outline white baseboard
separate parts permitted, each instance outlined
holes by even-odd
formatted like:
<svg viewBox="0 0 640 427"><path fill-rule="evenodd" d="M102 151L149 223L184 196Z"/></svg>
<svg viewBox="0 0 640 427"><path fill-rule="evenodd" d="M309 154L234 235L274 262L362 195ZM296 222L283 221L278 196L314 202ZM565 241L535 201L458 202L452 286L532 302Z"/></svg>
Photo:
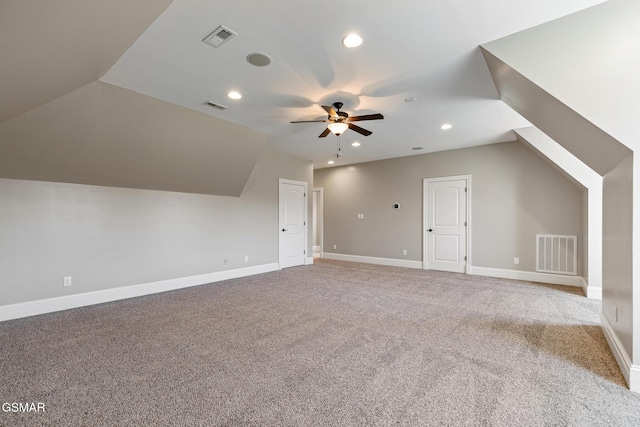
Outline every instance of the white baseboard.
<svg viewBox="0 0 640 427"><path fill-rule="evenodd" d="M310 265L314 264L314 260L313 257L306 257L305 260L305 265Z"/></svg>
<svg viewBox="0 0 640 427"><path fill-rule="evenodd" d="M619 367L631 391L640 393L640 365L633 365L630 358L605 315L601 312L601 320L603 333L615 357Z"/></svg>
<svg viewBox="0 0 640 427"><path fill-rule="evenodd" d="M630 390L637 393L640 393L640 366L638 365L633 365L632 363L630 370L629 377L630 375L630 381L628 382Z"/></svg>
<svg viewBox="0 0 640 427"><path fill-rule="evenodd" d="M0 321L3 321L59 311L124 299L174 290L242 277L265 273L278 270L278 263L262 265L185 277L135 285L102 290L65 296L14 304L10 305L0 306Z"/></svg>
<svg viewBox="0 0 640 427"><path fill-rule="evenodd" d="M590 286L584 278L582 278L582 287L585 294L587 298L599 300L602 300L602 287Z"/></svg>
<svg viewBox="0 0 640 427"><path fill-rule="evenodd" d="M324 259L338 260L341 261L355 262L401 267L418 269L422 269L422 262L410 260L394 259L375 257L362 256L342 254L324 252L322 255Z"/></svg>
<svg viewBox="0 0 640 427"><path fill-rule="evenodd" d="M510 279L537 282L562 285L570 286L583 287L583 282L582 277L578 276L559 275L535 272L502 269L481 267L471 266L467 266L467 274L491 277Z"/></svg>

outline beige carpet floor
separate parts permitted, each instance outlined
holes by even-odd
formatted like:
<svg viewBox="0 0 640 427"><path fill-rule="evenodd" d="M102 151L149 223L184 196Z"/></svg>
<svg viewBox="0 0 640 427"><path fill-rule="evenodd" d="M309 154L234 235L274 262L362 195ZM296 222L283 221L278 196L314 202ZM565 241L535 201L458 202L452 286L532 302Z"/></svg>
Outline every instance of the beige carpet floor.
<svg viewBox="0 0 640 427"><path fill-rule="evenodd" d="M0 412L0 426L189 426L279 425L294 426L640 426L640 395L628 391L599 325L600 302L586 299L580 289L474 276L321 260L312 265L171 292L0 323L0 402L43 402L47 411L38 413Z"/></svg>

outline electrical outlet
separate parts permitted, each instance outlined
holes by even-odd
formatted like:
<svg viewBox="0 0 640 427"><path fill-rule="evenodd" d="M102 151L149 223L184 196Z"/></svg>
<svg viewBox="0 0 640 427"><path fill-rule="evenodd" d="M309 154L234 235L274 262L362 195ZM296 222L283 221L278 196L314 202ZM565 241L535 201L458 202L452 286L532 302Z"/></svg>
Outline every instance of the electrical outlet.
<svg viewBox="0 0 640 427"><path fill-rule="evenodd" d="M517 257L515 257L513 261L514 264L517 265L519 264L519 258Z"/></svg>
<svg viewBox="0 0 640 427"><path fill-rule="evenodd" d="M334 250L337 249L337 245L333 245L333 248Z"/></svg>
<svg viewBox="0 0 640 427"><path fill-rule="evenodd" d="M405 249L402 251L403 255L407 255L407 250Z"/></svg>
<svg viewBox="0 0 640 427"><path fill-rule="evenodd" d="M66 287L72 286L72 277L64 277L63 280L63 286Z"/></svg>
<svg viewBox="0 0 640 427"><path fill-rule="evenodd" d="M360 219L364 219L364 214L357 214L357 218Z"/></svg>
<svg viewBox="0 0 640 427"><path fill-rule="evenodd" d="M248 263L249 261L249 256L247 255L245 255L244 260L245 263Z"/></svg>

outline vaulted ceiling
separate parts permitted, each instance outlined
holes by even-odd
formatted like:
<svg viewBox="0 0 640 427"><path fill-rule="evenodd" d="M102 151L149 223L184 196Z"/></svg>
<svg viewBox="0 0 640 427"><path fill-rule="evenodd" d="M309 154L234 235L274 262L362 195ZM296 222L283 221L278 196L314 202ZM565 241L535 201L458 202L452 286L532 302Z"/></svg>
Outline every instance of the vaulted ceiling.
<svg viewBox="0 0 640 427"><path fill-rule="evenodd" d="M143 166L145 150L158 150L165 162L145 169L158 169L158 181L163 168L172 168L171 159L185 149L224 164L227 151L218 149L219 145L233 146L234 140L246 142L234 159L249 158L240 170L248 170L265 144L275 150L312 161L315 167L326 167L329 159L345 164L514 140L512 130L530 124L500 100L479 45L603 2L599 0L541 0L536 2L507 0L397 1L392 4L360 0L315 2L238 0L233 2L194 0L101 0L4 0L0 1L0 147L6 160L4 170L22 144L29 146L29 153L19 152L20 168L27 170L45 144L60 144L61 156L69 157L81 150L101 150L95 145L118 139L117 149L131 152ZM385 119L360 124L374 133L367 137L348 130L339 139L344 156L335 159L338 140L334 135L319 139L324 123L289 124L293 121L326 118L321 106L340 100L349 114L383 113ZM140 121L140 132L116 132L108 128L120 108L110 106L109 113L96 108L86 108L93 116L82 115L84 126L77 126L78 111L85 109L81 103L101 103L116 98L136 106L126 110L130 121ZM107 167L89 156L83 171L66 172L75 165L59 161L51 168L52 180L118 185L115 175L98 181L86 178L94 167ZM238 34L217 49L201 40L221 24ZM271 64L260 68L247 63L246 55L257 52L271 57ZM364 44L348 50L340 42L351 31L362 35ZM184 137L146 129L172 125L168 117L175 117L175 126ZM224 112L204 105L205 100L228 106ZM231 90L242 92L242 100L232 100L225 96ZM238 195L236 190L194 190L199 191ZM64 130L51 124L52 119L65 123ZM211 135L209 145L198 142L206 134ZM42 156L51 156L55 146L42 151ZM449 131L439 129L444 122L453 125ZM100 129L101 138L91 136L92 129ZM155 183L128 186L155 187ZM350 146L357 140L361 147Z"/></svg>

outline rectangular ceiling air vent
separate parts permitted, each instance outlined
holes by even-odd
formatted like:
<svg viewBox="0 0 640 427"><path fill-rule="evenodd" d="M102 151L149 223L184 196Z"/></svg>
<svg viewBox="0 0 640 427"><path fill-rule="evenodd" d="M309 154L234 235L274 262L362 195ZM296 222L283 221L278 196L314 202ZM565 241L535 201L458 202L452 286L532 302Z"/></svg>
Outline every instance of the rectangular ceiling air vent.
<svg viewBox="0 0 640 427"><path fill-rule="evenodd" d="M210 101L207 101L202 104L220 110L226 110L228 107L225 106L220 104L215 103Z"/></svg>
<svg viewBox="0 0 640 427"><path fill-rule="evenodd" d="M223 44L228 41L232 38L238 34L235 32L221 25L205 38L202 40L206 43L214 47L219 47Z"/></svg>

